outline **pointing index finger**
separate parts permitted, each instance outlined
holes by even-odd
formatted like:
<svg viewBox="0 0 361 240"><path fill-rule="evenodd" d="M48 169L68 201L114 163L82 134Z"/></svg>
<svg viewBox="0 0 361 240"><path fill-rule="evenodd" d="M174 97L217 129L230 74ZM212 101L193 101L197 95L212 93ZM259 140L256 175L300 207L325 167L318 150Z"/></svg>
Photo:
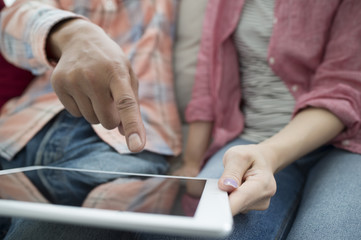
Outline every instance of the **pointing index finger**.
<svg viewBox="0 0 361 240"><path fill-rule="evenodd" d="M134 76L131 69L129 70L129 74L123 74L124 78L129 78L127 79L122 79L119 77L112 82L111 87L111 91L114 101L115 106L119 114L120 120L119 126L123 129L127 142L128 148L133 152L137 152L141 151L144 147L146 139L145 131L141 116L140 110L137 97L138 85Z"/></svg>

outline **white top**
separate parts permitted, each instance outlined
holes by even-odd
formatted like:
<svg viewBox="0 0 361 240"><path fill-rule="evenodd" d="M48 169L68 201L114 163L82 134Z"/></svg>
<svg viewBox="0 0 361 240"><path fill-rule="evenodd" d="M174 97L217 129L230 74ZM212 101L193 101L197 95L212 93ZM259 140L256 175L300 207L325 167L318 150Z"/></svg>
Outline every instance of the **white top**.
<svg viewBox="0 0 361 240"><path fill-rule="evenodd" d="M243 100L242 110L245 115L245 128L241 136L244 139L256 142L260 142L272 136L284 127L290 120L294 105L294 99L282 80L274 74L268 64L267 56L269 41L272 31L274 15L274 0L247 0L243 9L239 23L235 33L234 38L240 58L240 69L242 77L242 102Z"/></svg>

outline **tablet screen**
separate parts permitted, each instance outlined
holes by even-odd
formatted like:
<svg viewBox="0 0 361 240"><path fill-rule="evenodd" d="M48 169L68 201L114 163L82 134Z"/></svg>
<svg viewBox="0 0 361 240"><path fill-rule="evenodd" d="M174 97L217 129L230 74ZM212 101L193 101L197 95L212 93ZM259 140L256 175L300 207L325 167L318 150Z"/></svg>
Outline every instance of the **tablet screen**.
<svg viewBox="0 0 361 240"><path fill-rule="evenodd" d="M197 194L192 190L192 196L201 196L205 186L206 180L200 179L183 179L163 176L119 173L113 173L81 170L46 169L39 169L0 175L0 198L5 199L52 204L104 209L120 211L124 211L182 216L194 216L196 208L194 202L191 208L186 208L182 202L185 196L190 197L186 187L193 186L197 186Z"/></svg>

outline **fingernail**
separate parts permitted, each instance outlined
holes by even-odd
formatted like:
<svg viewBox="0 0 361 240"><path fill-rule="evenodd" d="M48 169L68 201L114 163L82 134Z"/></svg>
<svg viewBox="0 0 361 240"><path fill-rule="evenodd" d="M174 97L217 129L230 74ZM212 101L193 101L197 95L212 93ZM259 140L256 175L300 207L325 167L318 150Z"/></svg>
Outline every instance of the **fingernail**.
<svg viewBox="0 0 361 240"><path fill-rule="evenodd" d="M231 186L235 188L238 188L238 184L235 180L230 178L227 178L223 180L223 184L227 186Z"/></svg>
<svg viewBox="0 0 361 240"><path fill-rule="evenodd" d="M129 147L131 151L137 150L141 148L142 144L141 140L138 134L136 133L131 134L128 138L129 146Z"/></svg>

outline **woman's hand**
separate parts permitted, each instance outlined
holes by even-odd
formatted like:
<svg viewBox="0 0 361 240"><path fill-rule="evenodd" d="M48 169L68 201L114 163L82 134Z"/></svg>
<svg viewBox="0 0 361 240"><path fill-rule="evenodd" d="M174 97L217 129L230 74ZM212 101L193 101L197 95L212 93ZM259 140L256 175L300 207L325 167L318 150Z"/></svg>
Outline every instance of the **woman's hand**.
<svg viewBox="0 0 361 240"><path fill-rule="evenodd" d="M128 146L130 150L134 152L141 151L145 144L145 132L141 117L137 98L138 82L126 57L121 48L111 39L107 35L103 30L94 24L81 19L72 19L61 23L55 27L49 36L47 45L49 56L57 61L51 80L55 92L67 110L73 115L78 117L83 116L89 123L94 124L101 123L106 129L112 129L117 127L122 134L126 136Z"/></svg>
<svg viewBox="0 0 361 240"><path fill-rule="evenodd" d="M240 213L244 213L251 210L264 210L268 208L271 197L276 193L276 184L269 158L274 156L271 152L259 145L245 145L233 147L226 152L223 159L225 169L223 174L219 181L219 188L230 193L229 197L231 210L233 215Z"/></svg>
<svg viewBox="0 0 361 240"><path fill-rule="evenodd" d="M219 181L219 188L230 193L229 198L233 215L251 210L263 210L268 208L271 197L276 193L276 186L274 174L301 157L321 146L327 143L339 134L343 130L344 126L340 119L326 109L309 107L301 111L278 133L263 142L256 145L247 145L234 147L228 150L223 159L225 170Z"/></svg>

